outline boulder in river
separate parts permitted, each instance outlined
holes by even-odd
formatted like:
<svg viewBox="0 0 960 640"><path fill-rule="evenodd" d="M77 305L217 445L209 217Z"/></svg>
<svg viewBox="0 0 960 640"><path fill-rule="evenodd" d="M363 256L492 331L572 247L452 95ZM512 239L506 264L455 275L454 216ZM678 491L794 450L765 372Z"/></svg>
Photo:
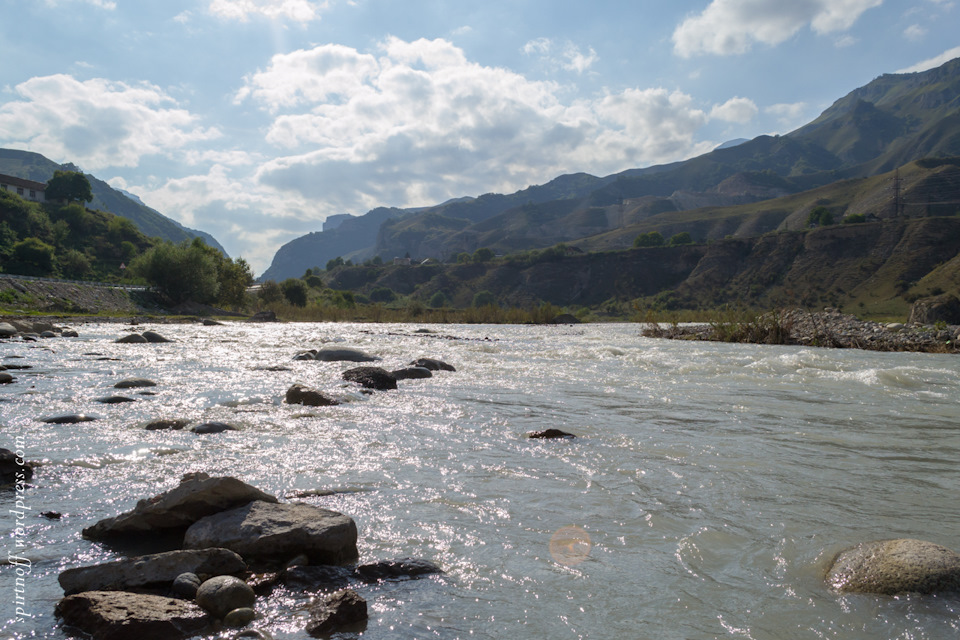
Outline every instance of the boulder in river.
<svg viewBox="0 0 960 640"><path fill-rule="evenodd" d="M862 543L842 551L835 557L826 575L827 584L840 593L868 593L890 595L910 592L923 594L960 593L960 554L942 546L930 542L913 539L892 539Z"/></svg>
<svg viewBox="0 0 960 640"><path fill-rule="evenodd" d="M149 341L140 334L135 333L131 333L127 335L117 339L114 343L121 344L145 344Z"/></svg>
<svg viewBox="0 0 960 640"><path fill-rule="evenodd" d="M381 390L397 389L397 380L387 371L379 367L358 367L342 372L343 379L349 382L355 382L368 389Z"/></svg>
<svg viewBox="0 0 960 640"><path fill-rule="evenodd" d="M60 574L59 582L66 595L87 591L126 591L154 585L168 585L184 573L207 574L214 576L239 573L246 570L246 564L236 552L220 548L197 550L179 550L124 559L97 565L67 569Z"/></svg>
<svg viewBox="0 0 960 640"><path fill-rule="evenodd" d="M358 566L353 573L360 579L367 582L375 582L383 580L394 580L414 578L425 575L443 573L442 569L437 565L425 559L413 558L401 558L390 560L383 560Z"/></svg>
<svg viewBox="0 0 960 640"><path fill-rule="evenodd" d="M33 475L33 471L32 464L18 457L15 452L9 450L4 448L0 448L0 486L17 483L18 481L25 482L31 479Z"/></svg>
<svg viewBox="0 0 960 640"><path fill-rule="evenodd" d="M249 561L253 560L280 565L299 554L306 554L312 564L340 564L357 558L357 527L353 519L340 513L305 504L284 504L255 501L246 505L199 519L184 534L183 547L194 549L216 547L231 549Z"/></svg>
<svg viewBox="0 0 960 640"><path fill-rule="evenodd" d="M10 338L15 337L19 333L18 329L11 324L7 322L0 322L0 338Z"/></svg>
<svg viewBox="0 0 960 640"><path fill-rule="evenodd" d="M429 378L433 376L431 370L424 367L409 367L392 371L390 373L396 380Z"/></svg>
<svg viewBox="0 0 960 640"><path fill-rule="evenodd" d="M368 618L367 603L361 596L351 589L345 589L329 595L310 609L310 619L306 628L308 634L315 637L325 637L341 629L352 630L354 626L363 624Z"/></svg>
<svg viewBox="0 0 960 640"><path fill-rule="evenodd" d="M138 536L148 532L173 531L184 530L204 517L256 501L275 503L278 499L235 478L229 477L211 477L204 473L192 473L185 476L177 487L147 500L141 500L133 510L111 518L105 519L83 530L82 535L88 539L99 540L128 535ZM216 547L221 546L213 544L206 547Z"/></svg>
<svg viewBox="0 0 960 640"><path fill-rule="evenodd" d="M298 404L308 406L332 406L340 404L337 400L333 399L314 389L312 389L300 384L295 384L288 389L285 395L285 402L288 404Z"/></svg>
<svg viewBox="0 0 960 640"><path fill-rule="evenodd" d="M185 419L158 419L147 423L144 427L145 430L181 430L191 422Z"/></svg>
<svg viewBox="0 0 960 640"><path fill-rule="evenodd" d="M55 613L65 624L79 629L96 640L178 640L200 634L214 622L213 617L194 603L162 596L116 591L90 591L64 597L56 606Z"/></svg>
<svg viewBox="0 0 960 640"><path fill-rule="evenodd" d="M430 358L422 357L410 363L410 366L419 367L423 367L433 371L443 370L448 371L456 371L455 367L441 360Z"/></svg>
<svg viewBox="0 0 960 640"><path fill-rule="evenodd" d="M0 371L0 384L10 384L15 382L16 378L12 375L4 371Z"/></svg>
<svg viewBox="0 0 960 640"><path fill-rule="evenodd" d="M155 381L143 378L128 378L115 383L114 388L122 389L154 387L158 385Z"/></svg>
<svg viewBox="0 0 960 640"><path fill-rule="evenodd" d="M103 404L117 404L137 402L135 399L124 396L112 395L114 396L109 396L97 398L96 402Z"/></svg>
<svg viewBox="0 0 960 640"><path fill-rule="evenodd" d="M211 421L198 424L190 428L190 431L197 434L214 434L226 431L236 431L240 430L239 427L229 423L215 421Z"/></svg>
<svg viewBox="0 0 960 640"><path fill-rule="evenodd" d="M314 356L316 360L329 362L336 361L361 362L370 362L382 360L381 358L364 352L360 350L349 348L339 348L329 347L318 350Z"/></svg>
<svg viewBox="0 0 960 640"><path fill-rule="evenodd" d="M321 590L328 590L332 588L342 588L346 586L352 576L351 570L345 567L330 565L293 565L283 570L281 578L287 588L294 590L315 592Z"/></svg>
<svg viewBox="0 0 960 640"><path fill-rule="evenodd" d="M94 416L83 414L66 414L41 419L42 422L49 424L76 424L86 422L91 422L97 420L98 418Z"/></svg>
<svg viewBox="0 0 960 640"><path fill-rule="evenodd" d="M221 619L234 609L250 607L255 603L256 596L252 588L243 581L233 576L220 575L209 579L203 582L197 590L196 603L201 607L212 614L217 618Z"/></svg>
<svg viewBox="0 0 960 640"><path fill-rule="evenodd" d="M275 312L267 310L268 311L261 311L248 318L246 322L277 322L278 320Z"/></svg>
<svg viewBox="0 0 960 640"><path fill-rule="evenodd" d="M531 439L563 439L567 438L571 439L576 437L575 435L555 428L548 428L550 429L528 433L527 437Z"/></svg>
<svg viewBox="0 0 960 640"><path fill-rule="evenodd" d="M171 340L154 331L149 330L142 333L143 338L149 343L165 343L172 342Z"/></svg>

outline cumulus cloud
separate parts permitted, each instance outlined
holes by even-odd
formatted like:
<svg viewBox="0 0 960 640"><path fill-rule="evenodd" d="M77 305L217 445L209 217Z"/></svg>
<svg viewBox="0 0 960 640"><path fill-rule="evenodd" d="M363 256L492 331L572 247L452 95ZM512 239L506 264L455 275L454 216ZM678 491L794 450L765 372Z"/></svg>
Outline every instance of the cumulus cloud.
<svg viewBox="0 0 960 640"><path fill-rule="evenodd" d="M321 14L328 6L328 1L320 2L313 0L210 0L208 7L208 12L220 18L246 22L253 16L262 16L272 19L285 19L297 22L308 22L319 19Z"/></svg>
<svg viewBox="0 0 960 640"><path fill-rule="evenodd" d="M904 29L903 33L906 38L913 41L918 41L924 38L928 32L927 29L917 24L913 24Z"/></svg>
<svg viewBox="0 0 960 640"><path fill-rule="evenodd" d="M687 17L673 32L674 52L683 57L705 54L729 55L746 53L756 43L775 45L782 43L808 25L819 35L848 30L864 12L881 4L883 0L793 0L787 3L780 0L713 0L702 13Z"/></svg>
<svg viewBox="0 0 960 640"><path fill-rule="evenodd" d="M765 108L764 111L776 117L783 130L791 130L805 123L809 107L805 102L798 102L796 103L785 103L775 104Z"/></svg>
<svg viewBox="0 0 960 640"><path fill-rule="evenodd" d="M960 47L956 47L946 51L938 56L922 61L910 67L898 71L895 73L910 73L921 72L938 67L947 62L956 58L960 57Z"/></svg>
<svg viewBox="0 0 960 640"><path fill-rule="evenodd" d="M518 189L575 169L604 174L630 167L680 159L711 147L694 144L695 134L709 118L685 93L658 88L634 89L589 100L564 101L562 86L551 82L533 81L506 69L482 66L466 59L463 51L444 39L406 42L392 37L373 55L333 44L274 56L267 68L248 77L236 100L251 101L275 116L265 138L286 153L262 164L256 175L261 184L319 201L329 212L361 212L378 205L410 206L429 204L465 194Z"/></svg>
<svg viewBox="0 0 960 640"><path fill-rule="evenodd" d="M526 43L521 50L525 55L537 55L550 66L580 73L588 70L599 58L594 49L590 47L585 54L573 42L567 42L560 46L556 45L550 38L537 38Z"/></svg>
<svg viewBox="0 0 960 640"><path fill-rule="evenodd" d="M15 87L19 100L13 100L0 106L0 137L7 145L23 147L56 159L74 162L89 170L112 166L117 167L136 166L143 156L166 153L193 143L217 138L220 134L216 128L203 128L197 124L197 117L177 106L174 100L157 87L146 83L134 85L97 79L82 82L63 74L33 78Z"/></svg>
<svg viewBox="0 0 960 640"><path fill-rule="evenodd" d="M723 104L714 106L711 111L710 115L711 119L717 119L740 124L744 124L750 122L760 112L754 102L747 98L735 97Z"/></svg>

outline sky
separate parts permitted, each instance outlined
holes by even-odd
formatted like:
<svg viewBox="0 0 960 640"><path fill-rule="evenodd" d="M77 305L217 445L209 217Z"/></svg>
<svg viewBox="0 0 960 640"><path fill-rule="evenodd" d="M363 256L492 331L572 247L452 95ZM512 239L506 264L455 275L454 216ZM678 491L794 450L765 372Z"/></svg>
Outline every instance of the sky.
<svg viewBox="0 0 960 640"><path fill-rule="evenodd" d="M923 71L960 55L960 0L483 0L0 0L0 147L35 151L59 163L71 162L187 226L213 234L233 257L244 257L258 274L267 268L280 244L320 228L326 216L341 213L360 215L375 207L419 207L491 192L508 193L569 173L584 172L598 176L695 157L731 139L787 133L810 121L839 98L883 74Z"/></svg>

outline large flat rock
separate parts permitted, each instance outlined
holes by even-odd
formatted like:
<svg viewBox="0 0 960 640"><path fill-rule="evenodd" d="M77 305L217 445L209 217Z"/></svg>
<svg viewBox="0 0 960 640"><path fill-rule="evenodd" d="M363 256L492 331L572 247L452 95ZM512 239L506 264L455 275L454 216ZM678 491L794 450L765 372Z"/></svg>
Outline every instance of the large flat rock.
<svg viewBox="0 0 960 640"><path fill-rule="evenodd" d="M60 574L59 582L66 595L87 591L124 591L156 584L170 584L182 573L204 574L215 576L239 573L246 569L246 564L239 555L232 551L220 548L197 550L181 550L142 556L96 565L68 569Z"/></svg>
<svg viewBox="0 0 960 640"><path fill-rule="evenodd" d="M212 616L195 604L181 600L158 596L117 591L91 591L65 597L56 605L55 613L67 625L80 629L95 640L173 640L191 637L200 634L214 622Z"/></svg>
<svg viewBox="0 0 960 640"><path fill-rule="evenodd" d="M960 592L960 555L942 546L926 541L911 539L892 539L862 543L840 552L836 557L826 575L826 581L833 588L842 593L870 593L888 595L911 592L920 594L953 593Z"/></svg>
<svg viewBox="0 0 960 640"><path fill-rule="evenodd" d="M277 502L276 498L233 477L211 477L204 473L187 474L177 487L149 499L139 501L134 510L101 521L83 530L82 535L88 539L99 540L145 532L156 533L164 531L183 530L204 517L256 501Z"/></svg>
<svg viewBox="0 0 960 640"><path fill-rule="evenodd" d="M220 547L233 550L247 560L283 563L301 554L306 554L312 564L340 564L357 558L357 526L351 518L340 513L305 504L277 504L257 501L241 507L203 518L191 526L185 533L183 547L193 549Z"/></svg>

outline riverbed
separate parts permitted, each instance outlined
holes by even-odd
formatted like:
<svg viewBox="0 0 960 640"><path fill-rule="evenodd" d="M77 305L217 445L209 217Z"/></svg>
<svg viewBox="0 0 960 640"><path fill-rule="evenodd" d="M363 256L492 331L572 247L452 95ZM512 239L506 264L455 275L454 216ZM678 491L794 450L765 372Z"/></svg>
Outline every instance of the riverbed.
<svg viewBox="0 0 960 640"><path fill-rule="evenodd" d="M811 639L954 639L960 636L960 599L911 595L894 597L835 594L823 585L823 572L836 551L864 540L919 537L960 551L960 361L956 356L659 340L642 337L639 324L552 326L291 324L233 324L225 326L173 325L149 326L174 341L166 344L114 344L127 328L116 324L78 324L79 338L3 343L0 363L30 365L0 390L0 448L22 444L28 459L42 462L24 498L30 512L20 551L33 565L24 587L30 620L14 619L14 567L0 566L0 626L4 637L66 638L52 612L62 593L56 580L60 570L115 559L117 553L80 537L81 529L176 485L187 471L233 476L282 498L298 491L330 492L302 500L352 516L359 526L361 561L408 556L429 559L444 568L443 576L357 587L371 607L364 638ZM398 390L365 395L343 383L339 373L355 364L292 360L299 351L325 346L352 346L384 358L378 365L394 370L421 356L440 358L458 370L400 382ZM278 638L305 639L306 596L282 591L259 601L257 626ZM203 436L184 431L146 431L143 424L161 418L230 422L241 430ZM283 404L284 391L296 382L315 387L343 401L340 406L312 408ZM16 542L13 491L0 494L5 560ZM99 419L75 425L46 425L40 418L81 411ZM117 391L112 385L129 377L150 378L159 385L146 390ZM572 432L575 439L534 441L525 434L550 427ZM137 401L107 406L95 400L120 392ZM42 511L60 512L58 521L39 516Z"/></svg>

